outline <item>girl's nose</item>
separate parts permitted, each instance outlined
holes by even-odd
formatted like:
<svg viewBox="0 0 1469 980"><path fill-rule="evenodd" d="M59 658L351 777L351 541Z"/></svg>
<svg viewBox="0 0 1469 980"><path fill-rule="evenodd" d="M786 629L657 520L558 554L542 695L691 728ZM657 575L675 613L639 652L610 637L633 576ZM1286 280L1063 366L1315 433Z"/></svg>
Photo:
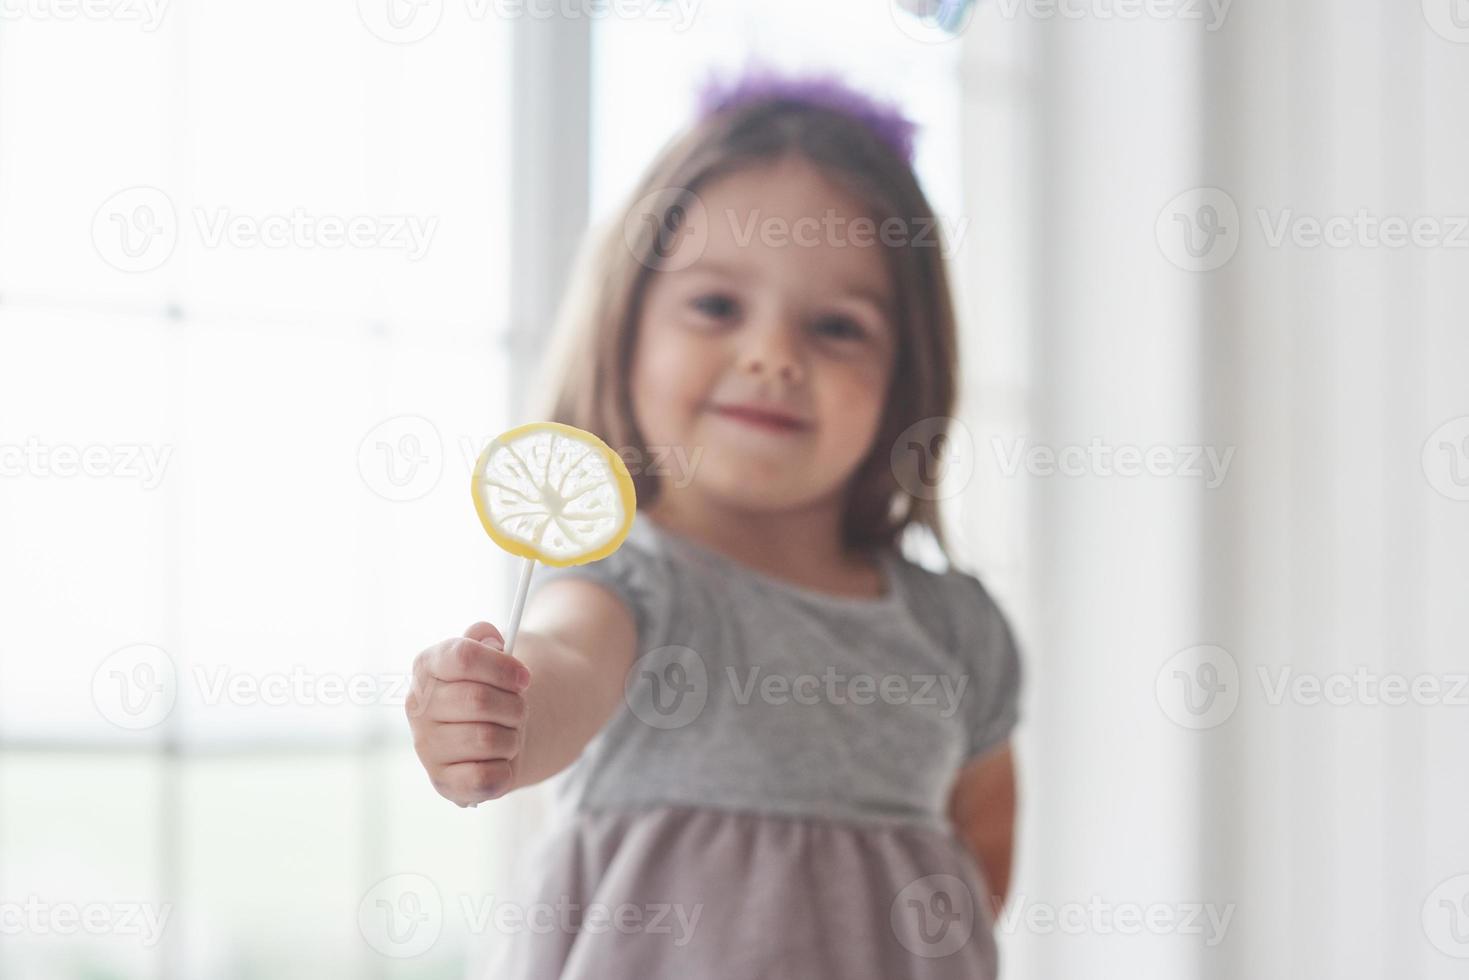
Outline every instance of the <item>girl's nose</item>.
<svg viewBox="0 0 1469 980"><path fill-rule="evenodd" d="M787 385L795 386L804 379L805 371L799 344L793 341L787 328L778 322L753 327L747 334L747 341L741 353L741 370L751 374L778 378Z"/></svg>

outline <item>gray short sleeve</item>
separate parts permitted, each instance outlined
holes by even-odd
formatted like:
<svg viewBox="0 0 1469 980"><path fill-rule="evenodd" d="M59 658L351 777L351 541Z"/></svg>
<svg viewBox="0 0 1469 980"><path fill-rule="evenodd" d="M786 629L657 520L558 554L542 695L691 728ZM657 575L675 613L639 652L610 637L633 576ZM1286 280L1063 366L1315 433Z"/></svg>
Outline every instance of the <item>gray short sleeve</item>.
<svg viewBox="0 0 1469 980"><path fill-rule="evenodd" d="M657 629L669 599L669 584L665 561L643 520L636 521L628 537L619 549L605 558L582 565L561 568L539 565L533 576L528 596L533 596L542 588L559 579L572 578L593 582L607 589L627 607L635 622L640 648L646 648Z"/></svg>
<svg viewBox="0 0 1469 980"><path fill-rule="evenodd" d="M1023 674L1017 643L1007 618L979 580L971 575L954 572L962 598L955 603L957 651L971 675L972 697L966 698L968 742L966 757L970 759L983 755L1003 743L1018 723Z"/></svg>

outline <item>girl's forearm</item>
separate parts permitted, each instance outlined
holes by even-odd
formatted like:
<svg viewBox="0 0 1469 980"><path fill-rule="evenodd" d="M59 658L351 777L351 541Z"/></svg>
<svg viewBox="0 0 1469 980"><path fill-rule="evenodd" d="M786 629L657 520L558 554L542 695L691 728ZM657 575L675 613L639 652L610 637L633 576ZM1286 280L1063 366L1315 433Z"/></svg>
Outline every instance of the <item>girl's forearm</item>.
<svg viewBox="0 0 1469 980"><path fill-rule="evenodd" d="M514 654L530 670L532 681L525 693L527 705L523 747L520 752L513 789L533 785L559 773L577 759L594 736L604 727L620 704L623 691L621 680L613 676L606 664L595 661L598 651L583 651L549 634L522 631L516 640Z"/></svg>

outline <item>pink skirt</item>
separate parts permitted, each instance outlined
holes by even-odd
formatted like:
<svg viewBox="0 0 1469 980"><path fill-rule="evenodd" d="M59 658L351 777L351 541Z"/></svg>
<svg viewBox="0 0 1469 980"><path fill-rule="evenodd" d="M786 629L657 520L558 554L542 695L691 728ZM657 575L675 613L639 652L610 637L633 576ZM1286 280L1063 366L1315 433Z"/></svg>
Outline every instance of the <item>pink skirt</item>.
<svg viewBox="0 0 1469 980"><path fill-rule="evenodd" d="M646 809L578 814L556 828L521 864L518 893L495 925L486 980L650 980L657 978L903 980L993 980L998 970L989 892L976 861L958 838L946 829L910 822L849 821L672 805Z"/></svg>

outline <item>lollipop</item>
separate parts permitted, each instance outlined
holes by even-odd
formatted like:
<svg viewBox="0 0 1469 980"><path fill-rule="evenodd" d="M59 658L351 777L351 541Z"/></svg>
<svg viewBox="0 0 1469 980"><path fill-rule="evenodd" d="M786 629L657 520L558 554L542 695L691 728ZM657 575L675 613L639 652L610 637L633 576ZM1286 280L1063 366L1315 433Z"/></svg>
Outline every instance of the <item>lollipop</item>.
<svg viewBox="0 0 1469 980"><path fill-rule="evenodd" d="M536 561L560 568L602 559L616 550L627 536L637 508L633 480L621 458L596 436L571 426L552 422L536 422L510 429L489 443L480 455L473 472L471 490L478 516L491 539L505 551L524 558L504 645L504 652L511 653Z"/></svg>

